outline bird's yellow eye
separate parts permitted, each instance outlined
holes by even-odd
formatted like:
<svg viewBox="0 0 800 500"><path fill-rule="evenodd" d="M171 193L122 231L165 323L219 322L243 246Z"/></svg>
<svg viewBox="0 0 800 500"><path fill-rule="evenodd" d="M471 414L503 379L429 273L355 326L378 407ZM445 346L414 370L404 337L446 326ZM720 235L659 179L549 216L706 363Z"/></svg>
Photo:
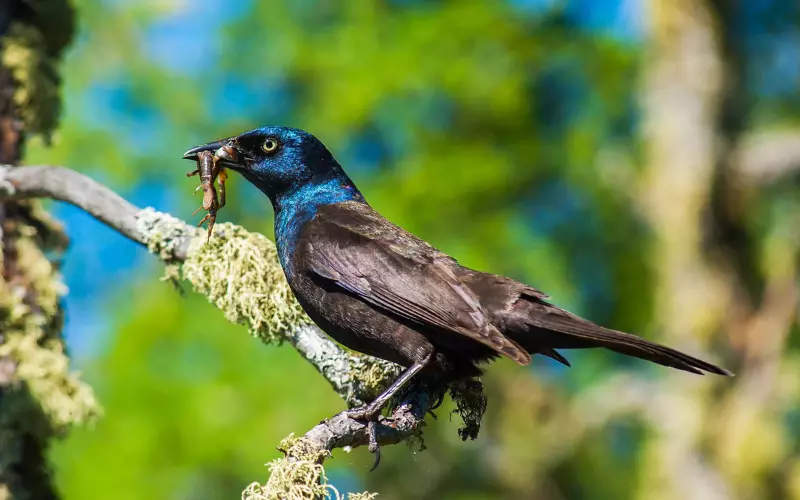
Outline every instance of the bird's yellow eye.
<svg viewBox="0 0 800 500"><path fill-rule="evenodd" d="M265 139L262 145L262 150L267 153L274 153L278 149L279 145L278 140L273 137L269 137Z"/></svg>

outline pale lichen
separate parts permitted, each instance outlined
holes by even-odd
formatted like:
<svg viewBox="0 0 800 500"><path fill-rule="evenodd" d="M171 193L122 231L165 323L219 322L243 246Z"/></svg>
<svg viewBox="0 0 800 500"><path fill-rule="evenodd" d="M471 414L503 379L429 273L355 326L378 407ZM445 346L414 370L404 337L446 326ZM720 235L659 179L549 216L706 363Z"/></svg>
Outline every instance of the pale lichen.
<svg viewBox="0 0 800 500"><path fill-rule="evenodd" d="M372 500L377 498L378 494L369 492L361 492L357 493L349 493L346 500Z"/></svg>
<svg viewBox="0 0 800 500"><path fill-rule="evenodd" d="M213 237L208 241L204 236L191 237L182 267L180 275L192 284L195 291L207 296L209 301L222 311L226 319L234 323L245 325L252 334L267 343L284 340L286 331L301 325L312 323L294 297L285 278L277 258L277 253L274 243L261 234L248 232L241 227L228 223L215 225ZM137 213L137 228L147 245L149 250L168 262L173 260L179 250L187 248L187 224L169 215L147 208Z"/></svg>
<svg viewBox="0 0 800 500"><path fill-rule="evenodd" d="M205 294L212 303L221 310L229 321L246 326L253 335L268 343L282 340L286 331L300 325L312 323L296 300L285 278L277 258L277 253L274 243L261 234L248 232L241 227L228 223L216 225L214 235L208 243L202 238L197 238L193 241L183 268L183 277L189 281L198 292Z"/></svg>
<svg viewBox="0 0 800 500"><path fill-rule="evenodd" d="M70 41L75 27L75 13L70 2L63 0L23 0L22 5L9 11L16 18L16 22L4 16L11 25L3 25L3 35L0 41L0 62L10 73L14 81L14 92L12 97L16 114L23 122L25 133L28 137L38 134L48 141L57 124L61 109L60 92L61 79L58 70L59 56Z"/></svg>
<svg viewBox="0 0 800 500"><path fill-rule="evenodd" d="M33 466L37 469L20 472L23 449L32 444L45 451L51 437L61 435L72 426L90 421L100 412L91 389L80 381L75 373L69 371L69 362L61 336L62 316L60 300L66 290L55 267L45 255L45 251L57 251L63 247L64 238L57 226L32 203L16 206L17 218L12 230L5 235L12 244L10 255L14 266L7 271L14 278L8 282L0 278L0 362L3 367L0 376L0 448L0 481L13 498L24 498L34 487L37 491L48 488L44 467Z"/></svg>
<svg viewBox="0 0 800 500"><path fill-rule="evenodd" d="M349 388L345 400L351 408L370 402L379 395L402 373L403 369L400 365L374 357L353 353L348 360L347 374L343 379L344 384Z"/></svg>
<svg viewBox="0 0 800 500"><path fill-rule="evenodd" d="M291 435L281 441L278 448L285 456L267 464L270 471L270 477L266 484L262 485L256 482L248 486L242 493L242 500L314 500L322 498L339 500L343 498L339 491L329 483L322 465L322 461L331 455L328 451L320 448L306 438ZM375 498L378 494L363 492L361 493L351 493L347 496L348 500L370 500Z"/></svg>
<svg viewBox="0 0 800 500"><path fill-rule="evenodd" d="M51 431L61 432L71 425L87 421L97 414L98 408L91 389L79 381L76 374L69 372L69 362L60 333L61 321L60 299L67 291L52 263L47 259L35 240L54 241L56 237L41 234L51 221L45 219L34 222L19 223L15 240L15 274L25 280L12 283L0 282L0 331L3 335L3 342L0 346L0 358L11 360L15 364L14 374L10 381L10 392L22 385L45 416ZM10 409L4 402L3 410Z"/></svg>
<svg viewBox="0 0 800 500"><path fill-rule="evenodd" d="M229 321L246 326L252 334L266 343L286 341L289 330L296 331L300 326L313 324L296 300L288 284L278 261L275 244L263 235L250 232L239 226L228 223L217 224L210 240L203 235L195 236L184 222L170 215L146 207L136 215L137 228L149 250L167 263L174 262L178 253L182 251L185 258L180 270L173 266L168 266L165 277L170 280L182 278L190 282L196 291L206 296L210 302L220 309ZM330 376L331 369L336 371L336 387L350 405L361 404L374 398L400 374L403 368L393 363L352 352L346 359L346 367L340 366L341 359L314 359L314 363L325 376Z"/></svg>
<svg viewBox="0 0 800 500"><path fill-rule="evenodd" d="M40 30L33 26L21 23L13 23L2 40L2 55L0 55L0 63L9 69L16 83L13 100L24 123L26 131L31 134L41 134L47 139L57 122L60 111L59 89L60 83L56 69L57 60L49 55L45 37Z"/></svg>
<svg viewBox="0 0 800 500"><path fill-rule="evenodd" d="M195 235L185 223L169 215L148 208L137 213L137 228L149 250L168 263L177 261L179 253L183 261L179 274L174 267L167 271L169 279L180 277L190 282L194 290L206 296L231 322L246 326L253 335L268 344L290 339L301 352L305 352L317 368L351 406L375 399L401 372L403 367L390 362L325 346L327 342L314 342L314 336L300 339L298 334L304 325L313 324L296 300L286 280L278 260L275 244L264 236L229 223L217 224L210 240L204 235ZM279 448L287 456L269 463L270 478L266 484L253 483L241 494L244 500L342 498L341 494L328 483L322 463L329 453L303 438L288 437ZM347 497L356 500L369 500L377 495L369 493L357 493Z"/></svg>
<svg viewBox="0 0 800 500"><path fill-rule="evenodd" d="M165 213L160 212L148 207L142 210L136 214L136 226L150 252L156 254L161 260L169 262L175 259L176 254L182 247L187 234L187 224L179 219Z"/></svg>
<svg viewBox="0 0 800 500"><path fill-rule="evenodd" d="M25 333L12 333L5 335L4 342L0 347L0 357L12 360L16 364L16 368L6 395L13 401L15 391L22 390L26 392L24 399L36 405L32 408L16 409L15 413L41 412L46 419L47 429L29 429L43 435L52 432L60 434L74 424L89 422L98 415L98 406L92 390L78 379L76 374L69 371L69 360L64 351L63 343L57 339L42 340L40 332L32 331ZM25 425L30 425L36 420L24 419Z"/></svg>
<svg viewBox="0 0 800 500"><path fill-rule="evenodd" d="M56 268L47 257L66 248L67 239L60 227L35 201L15 201L5 203L0 231L0 499L13 498L19 500L56 497L47 461L47 450L52 437L62 435L70 426L90 421L99 411L91 389L70 372L61 332L63 317L60 300L66 290ZM59 55L71 39L74 28L74 12L70 2L63 0L22 0L1 15L0 64L12 80L4 82L3 117L14 125L4 132L4 144L8 158L16 157L24 138L40 135L47 142L57 123L61 108L59 94L60 79L57 69ZM10 195L15 189L4 183L0 191Z"/></svg>

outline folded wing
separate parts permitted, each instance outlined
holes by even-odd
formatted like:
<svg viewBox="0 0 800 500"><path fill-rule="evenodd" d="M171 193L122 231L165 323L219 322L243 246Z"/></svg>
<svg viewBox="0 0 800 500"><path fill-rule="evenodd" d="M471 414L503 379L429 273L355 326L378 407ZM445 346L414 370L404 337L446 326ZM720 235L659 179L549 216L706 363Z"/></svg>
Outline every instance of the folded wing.
<svg viewBox="0 0 800 500"><path fill-rule="evenodd" d="M305 225L300 235L297 257L316 277L400 319L420 326L422 331L437 335L463 335L483 344L520 364L530 363L530 354L518 344L505 336L491 323L489 315L474 292L455 275L458 264L452 259L411 234L392 224L364 205L344 203L322 207L316 217Z"/></svg>

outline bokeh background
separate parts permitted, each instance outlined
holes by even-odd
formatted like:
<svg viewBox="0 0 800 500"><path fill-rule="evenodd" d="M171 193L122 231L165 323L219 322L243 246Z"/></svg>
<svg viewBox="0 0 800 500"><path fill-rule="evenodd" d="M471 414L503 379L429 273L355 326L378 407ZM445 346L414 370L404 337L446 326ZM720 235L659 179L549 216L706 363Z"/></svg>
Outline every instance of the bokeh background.
<svg viewBox="0 0 800 500"><path fill-rule="evenodd" d="M384 499L800 499L800 346L797 321L800 192L800 4L793 0L353 0L334 2L307 0L75 0L79 31L62 65L64 118L52 146L30 143L25 162L63 164L101 180L141 206L149 205L187 219L199 203L180 154L190 146L267 124L291 125L311 131L327 144L377 209L469 266L512 276L550 292L556 303L603 324L634 332L710 358L737 372L734 380L692 377L601 351L568 353L573 369L538 357L528 370L499 362L485 376L490 404L479 440L462 444L445 406L425 432L427 451L387 446L381 468L370 474L367 450L337 451L326 466L332 482L343 491L369 489ZM64 499L235 499L250 481L264 480L279 440L343 409L343 402L290 347L265 347L197 296L182 297L159 278L163 268L138 247L71 206L51 205L73 240L63 268L68 286L66 337L75 363L95 389L106 413L94 427L75 430L51 450ZM234 175L221 218L271 235L271 210L267 200Z"/></svg>

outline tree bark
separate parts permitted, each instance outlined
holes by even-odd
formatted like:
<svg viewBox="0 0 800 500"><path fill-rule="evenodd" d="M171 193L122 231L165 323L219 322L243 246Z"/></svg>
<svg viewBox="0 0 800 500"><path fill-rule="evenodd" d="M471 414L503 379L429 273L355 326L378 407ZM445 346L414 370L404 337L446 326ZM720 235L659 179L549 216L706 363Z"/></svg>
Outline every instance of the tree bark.
<svg viewBox="0 0 800 500"><path fill-rule="evenodd" d="M0 498L27 499L57 499L46 456L49 442L73 424L90 418L95 409L91 392L67 372L61 329L63 316L59 299L63 288L56 265L48 259L47 254L64 250L66 238L56 223L50 219L35 200L5 200L0 203L0 416ZM72 36L73 22L71 6L64 0L6 1L0 16L0 163L16 165L22 159L25 136L37 134L47 138L55 125L59 110L58 90L59 82L55 68L61 51Z"/></svg>

